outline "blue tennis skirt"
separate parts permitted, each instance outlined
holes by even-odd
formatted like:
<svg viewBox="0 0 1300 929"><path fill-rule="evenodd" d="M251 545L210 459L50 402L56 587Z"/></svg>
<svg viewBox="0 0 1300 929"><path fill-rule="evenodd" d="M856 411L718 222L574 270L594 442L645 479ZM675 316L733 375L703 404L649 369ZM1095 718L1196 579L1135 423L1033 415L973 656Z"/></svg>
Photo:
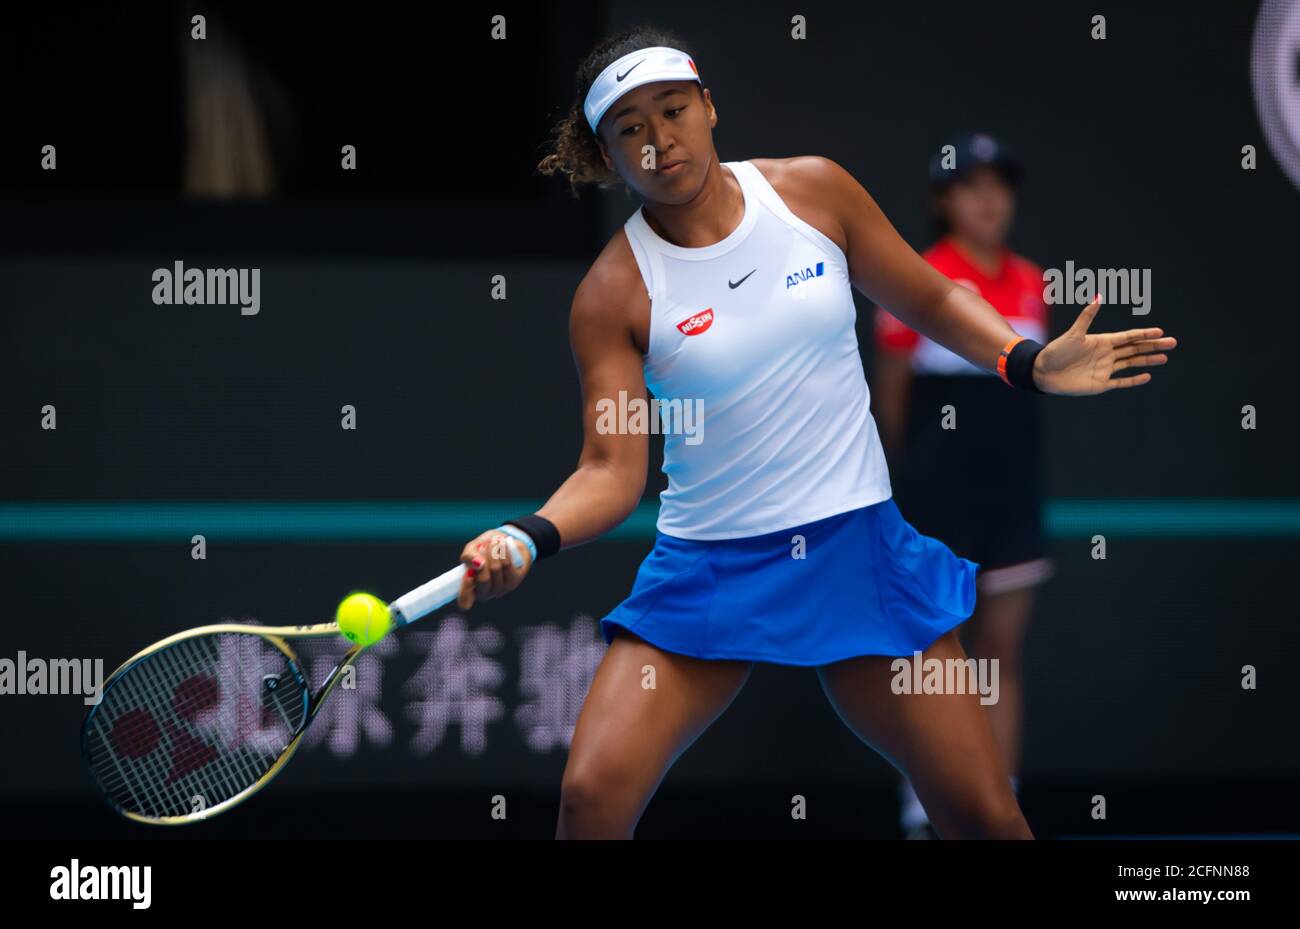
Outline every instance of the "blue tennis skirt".
<svg viewBox="0 0 1300 929"><path fill-rule="evenodd" d="M977 563L956 556L944 543L918 533L903 518L892 498L803 525L759 536L715 541L688 540L660 533L640 567L630 596L601 620L601 632L608 645L620 627L666 651L707 659L735 659L804 666L820 665L859 655L910 656L971 616L975 604Z"/></svg>

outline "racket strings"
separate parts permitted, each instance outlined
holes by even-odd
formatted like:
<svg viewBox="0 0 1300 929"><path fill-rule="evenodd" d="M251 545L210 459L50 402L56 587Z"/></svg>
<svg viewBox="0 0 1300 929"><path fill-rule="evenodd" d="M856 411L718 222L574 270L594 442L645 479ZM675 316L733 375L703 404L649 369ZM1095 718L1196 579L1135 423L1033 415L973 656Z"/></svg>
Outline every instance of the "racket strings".
<svg viewBox="0 0 1300 929"><path fill-rule="evenodd" d="M87 734L87 752L90 770L109 799L122 810L153 818L191 815L232 798L255 786L271 769L306 721L306 683L297 665L258 636L245 633L217 633L180 641L137 662L111 685L91 718Z"/></svg>
<svg viewBox="0 0 1300 929"><path fill-rule="evenodd" d="M119 769L122 755L141 761L139 776L125 783L145 811L169 804L168 793L180 793L179 799L190 804L183 812L192 812L197 800L201 808L236 794L262 776L288 739L282 731L275 743L261 746L270 757L261 761L247 752L233 751L242 741L240 731L248 726L248 720L240 718L242 709L246 714L251 688L258 686L256 679L250 680L249 669L260 670L260 663L247 663L246 649L240 648L234 669L227 653L216 671L207 674L212 656L211 650L197 660L192 648L181 647L156 656L163 673L149 678L163 688L140 686L147 678L133 674L131 684L123 693L134 701L135 725L147 727L145 750L165 736L169 743L168 752L142 751L131 738L114 741ZM112 734L132 719L119 716ZM215 708L219 711L214 728L212 719L203 717ZM227 695L218 690L216 681L220 680ZM235 702L221 710L219 702ZM164 732L158 733L159 720Z"/></svg>

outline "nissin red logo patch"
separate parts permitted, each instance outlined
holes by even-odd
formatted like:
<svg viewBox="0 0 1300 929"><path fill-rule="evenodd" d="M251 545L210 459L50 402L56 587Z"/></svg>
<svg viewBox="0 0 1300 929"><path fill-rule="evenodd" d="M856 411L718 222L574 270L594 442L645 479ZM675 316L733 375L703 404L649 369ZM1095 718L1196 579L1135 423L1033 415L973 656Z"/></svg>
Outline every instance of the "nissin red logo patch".
<svg viewBox="0 0 1300 929"><path fill-rule="evenodd" d="M709 308L677 324L678 330L687 336L699 335L706 331L710 328L714 318L714 309Z"/></svg>

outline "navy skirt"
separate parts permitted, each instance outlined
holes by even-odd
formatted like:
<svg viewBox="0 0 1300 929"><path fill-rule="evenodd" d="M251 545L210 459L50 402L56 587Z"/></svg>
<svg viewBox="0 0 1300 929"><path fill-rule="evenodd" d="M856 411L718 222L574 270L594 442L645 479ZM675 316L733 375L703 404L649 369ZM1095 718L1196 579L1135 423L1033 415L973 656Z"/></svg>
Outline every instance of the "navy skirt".
<svg viewBox="0 0 1300 929"><path fill-rule="evenodd" d="M956 556L943 542L920 534L904 520L892 498L881 502L781 531L746 538L711 541L686 540L661 533L639 569L631 595L600 621L603 638L611 644L620 627L666 651L707 659L735 659L804 666L820 665L859 655L910 656L970 617L975 603L977 563Z"/></svg>

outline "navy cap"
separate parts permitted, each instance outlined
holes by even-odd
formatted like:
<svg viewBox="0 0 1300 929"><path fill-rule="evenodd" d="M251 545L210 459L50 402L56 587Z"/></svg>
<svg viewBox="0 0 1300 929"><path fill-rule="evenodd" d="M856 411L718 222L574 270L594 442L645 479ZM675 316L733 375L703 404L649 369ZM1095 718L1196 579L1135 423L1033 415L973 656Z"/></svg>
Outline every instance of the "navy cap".
<svg viewBox="0 0 1300 929"><path fill-rule="evenodd" d="M929 178L932 186L940 187L967 175L977 167L986 166L994 168L1014 187L1019 184L1022 172L1020 164L1000 142L986 133L968 133L949 138L931 158L929 165ZM945 148L950 144L955 152L949 161L950 167L944 167Z"/></svg>

